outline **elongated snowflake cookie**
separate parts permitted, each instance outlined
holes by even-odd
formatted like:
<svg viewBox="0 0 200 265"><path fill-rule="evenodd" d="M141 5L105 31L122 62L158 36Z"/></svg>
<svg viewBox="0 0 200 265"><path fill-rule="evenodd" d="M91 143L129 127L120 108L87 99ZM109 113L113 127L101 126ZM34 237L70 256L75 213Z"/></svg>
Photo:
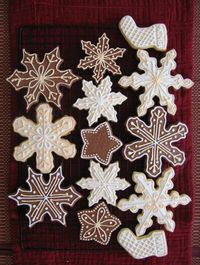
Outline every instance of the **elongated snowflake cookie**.
<svg viewBox="0 0 200 265"><path fill-rule="evenodd" d="M150 57L147 51L142 50L138 50L137 55L140 60L138 67L146 73L140 74L135 72L130 76L124 76L119 80L119 84L123 87L127 88L127 87L131 86L133 90L137 90L141 87L145 87L145 92L142 94L140 96L141 105L137 109L138 115L141 116L145 115L148 109L155 105L153 99L156 95L159 99L161 106L167 106L167 112L173 115L176 113L177 108L174 102L175 96L169 93L168 88L172 87L177 90L183 87L188 89L192 87L194 83L189 79L185 79L179 74L172 76L170 72L176 68L176 63L174 60L177 55L176 51L174 49L167 52L165 57L161 61L161 67L158 67L156 58Z"/></svg>
<svg viewBox="0 0 200 265"><path fill-rule="evenodd" d="M117 122L117 113L114 108L113 106L118 105L120 105L128 98L119 92L117 93L111 92L111 89L112 83L109 76L106 77L106 78L101 81L100 85L96 87L93 83L92 81L87 81L83 80L83 84L82 89L86 95L87 96L81 99L80 98L72 105L75 107L81 110L88 110L89 114L87 117L87 119L90 127L93 123L97 122L100 117L103 116L109 121L112 121Z"/></svg>
<svg viewBox="0 0 200 265"><path fill-rule="evenodd" d="M36 167L43 173L48 173L54 168L54 163L52 153L53 152L66 159L73 158L76 154L76 146L67 140L62 138L62 137L67 135L74 130L76 123L75 119L69 116L65 116L54 123L52 123L52 107L48 106L50 105L45 103L39 105L36 110L37 119L37 123L35 123L31 120L28 119L23 116L15 119L13 125L14 131L24 137L29 139L23 142L19 146L15 147L14 154L14 158L18 161L24 162L36 152Z"/></svg>
<svg viewBox="0 0 200 265"><path fill-rule="evenodd" d="M131 185L124 179L121 179L117 176L120 169L119 167L119 163L117 162L110 164L104 171L100 164L91 161L89 170L91 175L91 178L83 178L76 183L78 185L83 189L86 189L91 190L90 195L88 198L89 203L89 207L96 203L98 203L102 198L106 200L107 203L112 205L116 205L117 196L115 191L124 190Z"/></svg>
<svg viewBox="0 0 200 265"><path fill-rule="evenodd" d="M86 159L95 159L100 163L105 165L109 164L112 158L113 153L117 151L122 145L122 142L116 137L112 134L112 131L110 126L109 123L105 122L97 126L96 128L92 129L85 129L81 130L81 136L84 144L82 148L81 157L81 158Z"/></svg>
<svg viewBox="0 0 200 265"><path fill-rule="evenodd" d="M9 198L15 200L19 206L24 205L29 206L29 210L26 215L29 220L29 227L31 227L37 223L42 222L45 215L49 215L52 221L57 221L66 226L66 219L67 211L63 207L63 205L71 206L72 207L82 196L75 190L73 186L66 188L61 188L61 184L64 179L62 172L62 167L60 167L54 172L49 175L49 180L46 182L41 174L35 173L29 166L28 171L28 177L27 182L29 186L29 190L19 188L15 194L9 196Z"/></svg>
<svg viewBox="0 0 200 265"><path fill-rule="evenodd" d="M152 25L148 27L138 27L135 22L134 19L130 16L126 15L120 20L119 24L119 28L122 34L131 47L135 49L146 49L153 48L160 51L165 51L167 47L168 38L167 35L167 30L165 24L159 23Z"/></svg>
<svg viewBox="0 0 200 265"><path fill-rule="evenodd" d="M110 241L111 235L121 224L121 222L118 218L113 215L111 215L108 208L104 202L102 202L92 209L85 210L78 212L78 218L81 224L80 237L81 240L90 241L95 241L103 245L107 245Z"/></svg>
<svg viewBox="0 0 200 265"><path fill-rule="evenodd" d="M75 75L71 70L60 70L59 68L63 61L60 56L59 46L57 47L49 53L45 53L43 61L39 61L37 53L30 54L23 48L23 58L21 62L27 70L24 71L15 70L11 76L7 80L17 91L23 88L28 88L27 94L24 97L26 101L27 105L27 110L34 104L39 101L39 96L42 94L47 102L51 102L55 104L58 108L62 107L60 103L62 95L59 89L60 86L70 87L76 81L81 78Z"/></svg>
<svg viewBox="0 0 200 265"><path fill-rule="evenodd" d="M181 204L182 205L187 205L191 200L189 196L185 194L180 195L177 191L172 190L174 186L172 180L175 174L173 168L168 168L163 172L161 177L157 179L156 183L157 187L155 189L155 184L153 180L150 180L146 178L145 174L138 172L133 172L133 180L136 184L135 189L136 193L141 195L132 194L128 199L121 199L118 203L118 208L124 211L130 210L133 213L137 213L141 209L143 210L142 214L138 215L137 219L139 223L136 227L136 233L138 237L145 234L147 228L151 227L153 224L152 217L155 216L158 223L165 226L166 230L173 232L175 228L175 223L172 218L173 218L173 212L167 209L168 205L174 208ZM170 189L172 191L169 193Z"/></svg>
<svg viewBox="0 0 200 265"><path fill-rule="evenodd" d="M87 55L85 58L80 60L78 67L79 68L85 69L90 68L94 68L93 73L93 77L97 83L102 79L103 79L104 73L107 71L111 72L113 75L117 74L121 74L121 71L119 66L115 62L118 58L123 57L123 53L127 50L119 47L115 48L110 48L109 45L109 39L106 35L106 33L104 33L98 40L98 42L96 46L89 41L81 41L82 47L82 48L85 52Z"/></svg>
<svg viewBox="0 0 200 265"><path fill-rule="evenodd" d="M124 150L124 154L125 158L132 162L144 156L147 156L146 163L146 171L151 177L155 177L161 173L162 163L162 158L164 158L174 166L181 165L185 162L185 154L176 147L171 144L185 138L188 132L188 129L186 125L180 122L176 125L172 125L166 129L166 118L167 112L161 107L155 107L151 112L150 125L146 125L144 122L137 117L128 119L126 125L128 131L134 136L135 136L141 139L125 146Z"/></svg>
<svg viewBox="0 0 200 265"><path fill-rule="evenodd" d="M124 228L119 231L117 238L118 243L135 259L142 259L153 256L160 257L166 256L168 253L167 241L166 240L165 232L161 230L156 230L152 232L147 235L140 237L136 237L134 233L129 229L128 228Z"/></svg>

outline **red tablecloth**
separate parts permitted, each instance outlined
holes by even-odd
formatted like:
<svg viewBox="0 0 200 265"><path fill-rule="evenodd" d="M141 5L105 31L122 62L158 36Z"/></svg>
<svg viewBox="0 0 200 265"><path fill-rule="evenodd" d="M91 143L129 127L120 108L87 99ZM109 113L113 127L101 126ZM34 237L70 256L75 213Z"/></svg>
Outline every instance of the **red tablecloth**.
<svg viewBox="0 0 200 265"><path fill-rule="evenodd" d="M30 52L36 52L42 57L45 52L49 52L59 44L61 52L61 57L65 60L62 67L73 69L75 73L88 80L91 79L92 71L84 71L76 69L79 59L85 56L81 50L80 39L89 40L95 43L100 35L105 31L110 38L112 47L125 47L127 51L124 58L119 61L123 73L128 75L137 70L136 51L130 48L118 30L118 23L121 17L128 14L134 17L138 25L145 26L160 22L166 24L169 38L168 49L175 48L178 54L177 60L177 68L174 73L181 73L184 77L192 78L192 40L193 18L193 1L189 0L144 0L132 1L128 0L114 1L103 1L89 0L85 1L43 0L18 0L10 2L10 29L11 43L12 69L24 69L20 64L23 48ZM93 242L79 241L79 224L77 220L76 211L87 207L87 192L77 188L85 197L70 211L67 217L67 228L55 223L49 222L49 218L45 218L44 223L38 224L30 230L28 226L28 222L25 214L29 208L16 206L15 202L10 202L10 211L13 241L14 265L61 265L65 264L80 265L130 265L135 264L162 265L189 265L191 261L191 237L192 203L186 207L180 206L174 210L174 219L176 223L175 233L166 232L169 252L168 256L161 258L150 258L140 261L134 260L118 245L116 240L117 230L112 236L111 243L107 246L101 246ZM86 119L87 113L74 109L72 105L78 97L82 97L81 82L77 82L70 90L63 88L62 112L54 107L54 117L58 118L66 114L74 116L77 121L77 127L70 137L71 141L76 143L78 150L76 158L72 160L64 161L60 158L56 157L56 166L63 162L65 179L65 185L75 184L77 180L88 175L89 161L79 159L81 146L80 129L88 127ZM168 115L168 124L180 121L186 123L189 129L187 139L181 141L176 145L186 152L186 161L183 166L176 167L175 188L181 193L186 193L192 197L192 150L191 103L191 91L181 89L175 93L178 110L174 117ZM136 115L136 108L139 103L138 96L141 92L134 92L130 89L121 91L128 96L127 102L117 108L119 120L118 124L112 124L113 131L125 143L131 141L131 137L125 130L124 123L127 117ZM30 158L26 163L19 163L12 159L10 181L10 192L14 192L19 186L27 187L26 183L27 173L27 164L34 168L34 158ZM13 120L16 116L24 115L35 120L35 106L26 114L25 103L23 99L26 89L19 92L13 90L12 103ZM119 151L114 156L113 161L119 160L121 169L120 176L131 182L131 175L133 170L144 170L144 160L133 163L124 160ZM122 220L123 227L133 228L136 223L136 215L126 212L122 212L113 207L109 206L111 211ZM132 186L127 191L119 193L119 197L127 197L134 191ZM119 76L112 77L114 83L113 90L117 91L122 90L117 84ZM19 143L22 138L13 133L13 146ZM164 53L151 50L150 54L162 59ZM161 228L155 224L154 228Z"/></svg>

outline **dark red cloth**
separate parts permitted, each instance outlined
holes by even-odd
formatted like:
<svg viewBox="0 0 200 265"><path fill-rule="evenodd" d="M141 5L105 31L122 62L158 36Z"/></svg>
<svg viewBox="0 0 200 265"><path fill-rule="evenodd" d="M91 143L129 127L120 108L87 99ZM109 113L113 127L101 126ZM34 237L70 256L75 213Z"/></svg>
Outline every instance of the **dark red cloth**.
<svg viewBox="0 0 200 265"><path fill-rule="evenodd" d="M129 14L133 16L138 25L145 26L160 22L165 23L167 27L169 40L168 49L176 48L178 55L176 60L177 67L173 74L180 73L185 77L192 78L192 40L193 18L193 1L189 0L140 0L136 1L120 0L101 1L93 0L82 1L74 0L69 1L59 0L16 0L10 2L10 25L12 68L24 69L20 64L23 48L30 52L37 52L42 60L43 53L51 51L55 47L59 45L64 62L62 68L71 68L77 74L88 80L91 79L92 72L88 70L84 71L76 69L79 59L84 57L84 53L81 49L80 40L90 40L95 44L100 35L105 31L110 38L111 47L123 47L127 49L124 58L118 61L123 74L128 75L137 70L136 51L130 48L118 30L118 23L122 16ZM168 243L168 256L161 258L150 258L140 261L131 258L117 243L116 239L117 231L112 235L111 242L108 246L102 246L94 242L79 241L79 225L76 214L77 210L86 208L88 192L76 187L86 198L79 201L73 209L69 209L69 213L67 217L67 228L59 224L49 222L49 218L45 218L44 222L36 225L32 229L28 229L28 221L25 214L29 208L16 206L15 202L10 202L10 211L13 241L14 265L62 265L66 264L77 265L163 265L191 265L191 240L192 204L185 206L180 206L174 210L174 219L176 223L175 233L166 232ZM86 119L87 113L73 108L72 105L78 97L83 97L80 80L70 89L63 88L62 111L54 107L54 117L59 118L66 114L74 116L77 121L76 129L68 139L76 143L78 151L75 159L66 161L56 156L56 167L62 162L64 169L65 185L74 185L76 181L82 177L89 176L88 167L90 163L86 160L80 160L81 141L80 136L80 129L88 127ZM183 166L176 167L175 189L182 193L193 196L192 178L192 135L191 112L191 90L182 89L174 93L178 110L175 117L168 115L168 124L180 121L186 123L189 129L189 133L186 139L180 141L177 145L186 153L186 161ZM139 103L138 97L142 89L137 93L129 89L125 90L120 88L117 83L119 76L112 77L114 91L120 91L128 96L128 101L117 108L119 120L118 124L111 123L114 132L125 144L133 139L125 130L124 123L128 116L136 116L136 108ZM34 158L30 158L26 163L19 163L12 159L10 181L10 192L14 192L20 186L26 187L27 165L32 166L35 170ZM23 97L26 89L16 93L12 88L13 118L24 115L35 120L35 104L27 114ZM113 161L119 160L121 169L120 176L125 178L131 183L131 175L134 170L143 171L144 165L144 160L131 163L123 159L120 151L113 156ZM109 206L110 210L122 220L122 227L128 227L134 230L137 216L127 212L122 212L113 207ZM118 194L120 198L129 196L133 191L133 186ZM13 147L23 139L13 133ZM165 53L150 50L151 55L161 58ZM164 228L155 224L155 228ZM164 167L169 166L165 162Z"/></svg>

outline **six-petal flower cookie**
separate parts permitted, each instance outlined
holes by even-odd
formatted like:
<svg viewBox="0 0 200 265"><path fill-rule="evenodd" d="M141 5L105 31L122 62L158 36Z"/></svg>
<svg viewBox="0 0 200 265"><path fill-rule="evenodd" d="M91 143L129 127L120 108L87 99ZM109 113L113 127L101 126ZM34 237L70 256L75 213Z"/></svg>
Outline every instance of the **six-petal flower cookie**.
<svg viewBox="0 0 200 265"><path fill-rule="evenodd" d="M90 68L94 68L93 74L93 78L95 79L97 83L103 78L105 72L108 71L112 73L113 75L117 74L121 74L121 71L119 66L118 66L115 61L119 58L124 56L123 55L126 49L120 48L119 47L115 48L110 48L109 45L109 39L106 35L105 32L99 39L97 44L96 46L89 41L81 41L82 47L82 48L88 56L87 56L83 59L80 60L78 67L79 68L85 69Z"/></svg>
<svg viewBox="0 0 200 265"><path fill-rule="evenodd" d="M147 228L151 227L153 224L152 217L155 216L159 224L163 224L168 231L173 232L175 228L175 223L173 220L173 215L172 211L166 209L169 205L174 208L181 204L182 205L187 205L191 200L189 196L184 194L180 195L177 191L172 190L174 186L172 179L174 176L174 172L173 168L167 168L163 173L161 177L157 179L156 183L157 185L157 189L153 180L148 180L143 173L139 172L133 172L133 180L136 184L135 189L136 193L141 194L141 195L132 194L128 199L121 199L118 203L118 208L124 211L130 210L133 213L137 213L140 209L143 210L142 214L138 215L138 221L139 223L136 227L136 233L138 237L145 234ZM171 189L172 191L169 193Z"/></svg>
<svg viewBox="0 0 200 265"><path fill-rule="evenodd" d="M45 215L49 215L52 221L57 221L66 226L66 222L65 218L68 212L63 208L63 205L67 205L72 207L82 196L75 190L73 186L66 188L61 188L61 184L64 179L62 172L62 167L60 167L53 173L49 174L49 180L46 182L41 174L35 173L29 166L28 171L28 177L27 182L29 186L29 190L19 188L17 192L9 197L17 202L17 205L25 205L29 206L29 210L27 214L26 214L29 220L29 227L31 227L37 223L42 222Z"/></svg>
<svg viewBox="0 0 200 265"><path fill-rule="evenodd" d="M111 215L108 208L104 202L99 204L94 208L90 210L85 210L78 212L78 218L81 224L80 239L82 240L89 241L93 240L101 244L106 245L109 243L112 232L116 230L121 224L121 222L118 218L113 215Z"/></svg>
<svg viewBox="0 0 200 265"><path fill-rule="evenodd" d="M29 138L14 149L14 158L18 161L24 162L36 152L36 167L43 173L49 173L53 169L54 165L52 153L53 152L61 156L66 159L73 158L76 154L76 149L75 145L71 143L67 140L60 137L68 135L72 130L73 132L76 122L73 117L65 116L54 123L52 123L52 108L48 104L44 103L39 105L36 110L37 116L37 123L35 123L31 120L28 119L23 116L15 119L13 125L14 131L18 133L22 136Z"/></svg>
<svg viewBox="0 0 200 265"><path fill-rule="evenodd" d="M23 58L21 62L25 67L26 71L15 70L11 76L7 80L17 91L23 88L28 88L28 91L24 98L25 98L27 105L27 111L34 103L38 102L39 96L42 94L47 102L51 102L60 108L61 106L60 102L62 95L59 89L60 86L64 86L69 87L76 81L80 79L79 77L73 74L71 70L60 70L59 68L63 61L60 56L59 46L57 47L49 53L45 53L43 61L39 61L37 53L31 54L27 52L23 48Z"/></svg>
<svg viewBox="0 0 200 265"><path fill-rule="evenodd" d="M137 90L141 87L145 87L145 92L142 94L140 96L141 105L137 109L139 117L145 115L147 111L150 107L154 106L153 98L156 96L159 98L161 106L167 106L167 112L173 115L176 113L177 108L174 102L174 96L168 92L168 88L172 87L176 90L180 89L181 87L188 88L192 87L193 83L190 79L185 79L179 74L172 76L170 72L176 68L176 63L174 60L177 54L174 49L167 52L165 57L161 61L161 67L158 67L156 58L149 57L148 52L143 50L138 50L137 55L139 57L140 61L138 68L144 71L146 73L140 74L135 72L130 76L124 76L119 80L119 84L123 87L127 87L132 86L133 90Z"/></svg>
<svg viewBox="0 0 200 265"><path fill-rule="evenodd" d="M91 190L90 195L88 198L89 203L89 207L96 203L98 203L102 198L106 200L107 203L115 206L117 198L116 191L123 190L124 190L131 185L124 179L121 179L117 177L119 170L120 172L119 163L117 162L110 164L104 171L100 164L91 161L89 170L91 175L91 178L83 178L76 183L81 187L81 188Z"/></svg>
<svg viewBox="0 0 200 265"><path fill-rule="evenodd" d="M135 136L141 139L125 146L124 153L125 158L132 162L139 158L145 156L147 157L146 164L146 171L151 177L155 177L161 173L162 162L162 158L164 158L169 162L175 166L184 164L185 158L185 154L176 147L171 144L180 140L186 137L188 130L186 125L180 122L176 125L172 125L166 129L166 118L167 112L161 107L156 107L151 111L150 126L146 125L142 120L137 117L128 119L126 125L128 131L134 136Z"/></svg>
<svg viewBox="0 0 200 265"><path fill-rule="evenodd" d="M95 86L92 81L87 81L83 80L83 84L82 89L87 97L80 99L80 98L72 105L80 110L85 109L83 110L88 110L89 114L87 118L89 125L90 126L94 123L98 121L98 119L102 116L103 116L108 119L106 120L117 122L117 113L114 108L113 106L118 105L120 105L128 98L118 91L118 93L112 92L111 91L112 82L111 81L109 76L108 76L104 79L103 79L98 87Z"/></svg>
<svg viewBox="0 0 200 265"><path fill-rule="evenodd" d="M82 148L81 157L81 158L86 159L95 159L100 163L105 165L109 164L112 158L113 153L117 151L122 145L122 143L117 137L113 136L111 128L109 124L110 123L104 122L97 126L96 128L92 129L85 129L81 130L81 136L84 144Z"/></svg>

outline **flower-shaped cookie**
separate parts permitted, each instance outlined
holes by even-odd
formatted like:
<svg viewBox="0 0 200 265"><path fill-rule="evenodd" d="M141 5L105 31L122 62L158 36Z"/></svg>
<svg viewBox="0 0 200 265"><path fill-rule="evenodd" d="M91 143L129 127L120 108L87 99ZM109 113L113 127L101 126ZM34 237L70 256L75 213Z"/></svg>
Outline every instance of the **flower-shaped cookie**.
<svg viewBox="0 0 200 265"><path fill-rule="evenodd" d="M78 212L78 217L81 224L80 239L82 240L89 241L93 240L101 244L106 245L109 243L112 232L118 228L121 224L121 222L118 218L113 215L111 215L108 208L104 202L99 204L94 208L92 209L85 210Z"/></svg>
<svg viewBox="0 0 200 265"><path fill-rule="evenodd" d="M41 104L36 108L37 118L37 123L35 123L31 120L28 119L23 116L15 119L13 125L14 131L18 133L22 136L29 138L14 149L14 158L18 161L24 162L36 152L36 167L43 173L49 173L54 166L53 158L52 153L53 152L65 158L65 159L72 158L76 155L76 149L75 145L71 143L67 140L61 137L68 135L72 130L73 132L76 122L73 117L65 116L54 123L52 123L52 108L47 104Z"/></svg>

